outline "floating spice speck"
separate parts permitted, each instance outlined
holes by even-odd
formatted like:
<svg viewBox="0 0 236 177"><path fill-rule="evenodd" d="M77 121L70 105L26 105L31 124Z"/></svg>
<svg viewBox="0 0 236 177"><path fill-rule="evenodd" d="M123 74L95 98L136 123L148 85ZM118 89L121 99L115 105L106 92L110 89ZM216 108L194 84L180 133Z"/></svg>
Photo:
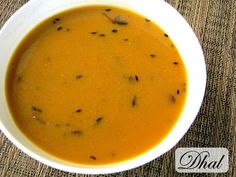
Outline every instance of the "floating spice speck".
<svg viewBox="0 0 236 177"><path fill-rule="evenodd" d="M109 16L105 13L101 13L112 23L115 24L116 22Z"/></svg>
<svg viewBox="0 0 236 177"><path fill-rule="evenodd" d="M135 107L137 104L137 96L134 96L132 100L132 107Z"/></svg>
<svg viewBox="0 0 236 177"><path fill-rule="evenodd" d="M173 62L174 65L178 65L178 62Z"/></svg>
<svg viewBox="0 0 236 177"><path fill-rule="evenodd" d="M157 56L154 54L150 54L150 58L151 57L153 58Z"/></svg>
<svg viewBox="0 0 236 177"><path fill-rule="evenodd" d="M103 117L100 117L96 119L96 122L97 124L102 122L103 121Z"/></svg>
<svg viewBox="0 0 236 177"><path fill-rule="evenodd" d="M93 155L89 156L90 159L94 160L98 159L94 156Z"/></svg>
<svg viewBox="0 0 236 177"><path fill-rule="evenodd" d="M76 112L78 113L82 112L82 109L77 109Z"/></svg>
<svg viewBox="0 0 236 177"><path fill-rule="evenodd" d="M60 31L62 28L63 27L59 27L58 26L57 31Z"/></svg>
<svg viewBox="0 0 236 177"><path fill-rule="evenodd" d="M70 132L73 134L76 135L82 135L84 133L80 130L75 130Z"/></svg>
<svg viewBox="0 0 236 177"><path fill-rule="evenodd" d="M170 37L166 34L164 34L165 37Z"/></svg>
<svg viewBox="0 0 236 177"><path fill-rule="evenodd" d="M119 25L127 25L128 23L128 22L125 18L125 17L119 15L114 18L114 22Z"/></svg>
<svg viewBox="0 0 236 177"><path fill-rule="evenodd" d="M34 106L32 106L32 110L40 113L43 111L41 109Z"/></svg>
<svg viewBox="0 0 236 177"><path fill-rule="evenodd" d="M119 31L117 29L113 29L112 31L113 33L117 33Z"/></svg>
<svg viewBox="0 0 236 177"><path fill-rule="evenodd" d="M172 95L170 95L170 100L173 104L174 103L176 102L176 98Z"/></svg>
<svg viewBox="0 0 236 177"><path fill-rule="evenodd" d="M97 32L93 31L95 32L91 32L91 34L97 34Z"/></svg>
<svg viewBox="0 0 236 177"><path fill-rule="evenodd" d="M61 20L59 18L55 18L53 21L54 25L55 24Z"/></svg>
<svg viewBox="0 0 236 177"><path fill-rule="evenodd" d="M37 119L37 117L38 116L34 115L33 114L32 119Z"/></svg>
<svg viewBox="0 0 236 177"><path fill-rule="evenodd" d="M178 88L177 92L178 96L180 94L180 90Z"/></svg>
<svg viewBox="0 0 236 177"><path fill-rule="evenodd" d="M134 82L138 82L139 81L139 77L136 75L132 76L129 76L128 78L129 82L133 83ZM123 77L126 78L126 76Z"/></svg>
<svg viewBox="0 0 236 177"><path fill-rule="evenodd" d="M150 20L146 18L145 17L145 21L150 22Z"/></svg>
<svg viewBox="0 0 236 177"><path fill-rule="evenodd" d="M137 75L136 76L135 74L135 79L138 83L139 79Z"/></svg>
<svg viewBox="0 0 236 177"><path fill-rule="evenodd" d="M122 40L127 41L129 40L126 38Z"/></svg>
<svg viewBox="0 0 236 177"><path fill-rule="evenodd" d="M102 37L105 37L105 34L101 34L98 36Z"/></svg>
<svg viewBox="0 0 236 177"><path fill-rule="evenodd" d="M80 75L77 75L76 78L78 80L82 78L84 76Z"/></svg>

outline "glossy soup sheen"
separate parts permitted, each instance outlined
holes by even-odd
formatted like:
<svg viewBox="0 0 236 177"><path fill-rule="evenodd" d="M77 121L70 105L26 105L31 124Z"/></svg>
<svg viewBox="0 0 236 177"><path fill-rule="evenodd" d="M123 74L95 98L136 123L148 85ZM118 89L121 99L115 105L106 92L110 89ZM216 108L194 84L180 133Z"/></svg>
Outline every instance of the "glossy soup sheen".
<svg viewBox="0 0 236 177"><path fill-rule="evenodd" d="M133 12L113 7L93 6L78 8L63 12L48 19L33 29L24 39L15 51L8 69L7 86L7 97L10 109L17 125L24 134L34 143L42 149L58 158L77 163L98 165L118 162L133 158L151 149L163 140L170 132L176 123L185 105L187 78L185 67L177 50L167 34L150 20Z"/></svg>

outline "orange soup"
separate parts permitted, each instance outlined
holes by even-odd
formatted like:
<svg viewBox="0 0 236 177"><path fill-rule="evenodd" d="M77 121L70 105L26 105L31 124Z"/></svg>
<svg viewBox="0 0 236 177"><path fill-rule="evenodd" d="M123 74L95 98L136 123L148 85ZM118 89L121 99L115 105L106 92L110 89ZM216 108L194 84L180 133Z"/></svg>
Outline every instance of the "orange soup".
<svg viewBox="0 0 236 177"><path fill-rule="evenodd" d="M149 150L161 142L170 132L177 122L185 104L187 83L187 76L184 64L177 50L168 35L154 23L150 20L133 12L113 7L93 6L74 9L60 13L46 20L32 30L19 45L12 57L8 70L7 85L7 97L10 110L19 129L35 144L43 150L56 157L68 161L83 164L92 164L96 165L120 162L137 156Z"/></svg>

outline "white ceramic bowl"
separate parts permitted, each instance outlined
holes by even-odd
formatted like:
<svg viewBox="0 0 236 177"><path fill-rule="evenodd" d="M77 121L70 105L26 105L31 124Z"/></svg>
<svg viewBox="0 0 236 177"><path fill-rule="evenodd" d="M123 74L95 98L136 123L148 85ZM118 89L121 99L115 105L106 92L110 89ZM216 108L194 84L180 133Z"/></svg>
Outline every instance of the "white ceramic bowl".
<svg viewBox="0 0 236 177"><path fill-rule="evenodd" d="M90 174L97 174L112 173L131 169L144 164L158 157L172 148L185 134L194 120L200 107L204 94L206 79L206 71L203 53L198 41L193 31L181 15L173 8L168 4L162 0L52 0L48 1L42 0L30 0L9 19L0 31L0 118L0 127L3 132L17 147L30 156L39 161L50 166L61 170L79 173ZM6 74L9 61L15 49L19 43L30 30L41 21L54 14L62 11L66 9L73 8L79 6L93 5L95 4L117 6L137 12L145 16L158 24L170 37L176 46L186 66L188 75L188 93L186 105L176 125L165 139L158 145L144 154L130 160L114 164L94 166L90 165L83 165L75 164L58 159L43 151L29 141L21 131L17 127L12 118L7 104L5 86Z"/></svg>

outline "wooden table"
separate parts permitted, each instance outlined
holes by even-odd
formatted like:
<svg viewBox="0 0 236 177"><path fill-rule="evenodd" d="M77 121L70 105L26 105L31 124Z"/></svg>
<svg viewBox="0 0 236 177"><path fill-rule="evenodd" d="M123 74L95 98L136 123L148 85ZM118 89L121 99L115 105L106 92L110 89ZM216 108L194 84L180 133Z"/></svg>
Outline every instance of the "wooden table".
<svg viewBox="0 0 236 177"><path fill-rule="evenodd" d="M196 120L187 133L176 146L159 158L147 164L133 170L106 176L145 176L149 177L160 176L166 177L183 176L236 176L236 71L236 0L166 0L183 15L192 27L196 34L203 48L205 56L207 68L207 75L208 75L206 92L202 106ZM229 171L225 174L180 174L175 171L175 165L174 154L177 147L227 147L230 153L230 166ZM49 167L31 158L22 152L15 146L0 132L0 176L6 177L13 176L23 176L25 177L38 176L42 177L47 176L65 176L69 177L76 176L89 176L63 172ZM29 0L0 0L0 26L1 28L8 18L19 8Z"/></svg>

